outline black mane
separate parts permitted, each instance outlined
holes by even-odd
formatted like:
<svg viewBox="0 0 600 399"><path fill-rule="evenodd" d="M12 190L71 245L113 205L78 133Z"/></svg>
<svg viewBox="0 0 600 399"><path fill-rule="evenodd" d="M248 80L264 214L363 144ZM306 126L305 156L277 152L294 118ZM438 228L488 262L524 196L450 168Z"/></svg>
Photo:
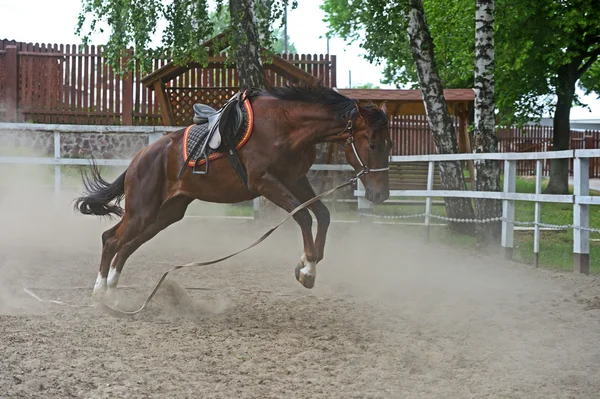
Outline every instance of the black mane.
<svg viewBox="0 0 600 399"><path fill-rule="evenodd" d="M301 82L297 84L280 87L271 87L263 91L255 93L257 95L269 95L284 100L301 102L321 105L335 112L340 119L346 119L349 115L353 119L359 115L355 111L359 100L351 99L330 88L325 86L319 81L315 83ZM362 107L363 113L369 124L375 126L388 124L384 113L380 110L373 106Z"/></svg>
<svg viewBox="0 0 600 399"><path fill-rule="evenodd" d="M281 87L272 87L265 90L265 94L284 100L302 102L312 104L322 105L336 113L340 119L347 117L349 113L355 109L358 102L343 95L330 88L323 85L319 82L312 84L305 82L301 82L294 85L288 85Z"/></svg>
<svg viewBox="0 0 600 399"><path fill-rule="evenodd" d="M353 119L357 117L356 108L358 101L347 97L328 87L323 86L322 82L318 81L314 83L302 82L292 85L288 85L281 87L271 87L263 91L252 93L255 95L272 96L282 100L303 102L309 104L316 104L321 105L336 113L339 119L344 119L350 116ZM376 119L371 122L378 123L377 119L381 120L381 118L386 119L382 112L366 112L371 115ZM375 114L382 114L376 118Z"/></svg>

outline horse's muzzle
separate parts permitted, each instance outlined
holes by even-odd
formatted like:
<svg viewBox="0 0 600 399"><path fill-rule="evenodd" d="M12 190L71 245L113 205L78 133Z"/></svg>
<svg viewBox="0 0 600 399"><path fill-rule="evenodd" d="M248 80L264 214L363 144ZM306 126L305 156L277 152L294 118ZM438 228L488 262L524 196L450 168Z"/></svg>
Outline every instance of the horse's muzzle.
<svg viewBox="0 0 600 399"><path fill-rule="evenodd" d="M368 191L367 191L365 195L366 199L370 201L375 204L380 204L382 203L389 198L389 191L383 192L378 192L372 193Z"/></svg>

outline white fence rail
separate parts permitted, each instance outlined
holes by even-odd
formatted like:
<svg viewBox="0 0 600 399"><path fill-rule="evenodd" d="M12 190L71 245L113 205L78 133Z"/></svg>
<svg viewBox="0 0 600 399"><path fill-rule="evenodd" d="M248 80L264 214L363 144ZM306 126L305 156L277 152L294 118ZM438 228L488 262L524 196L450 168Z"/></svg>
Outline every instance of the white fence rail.
<svg viewBox="0 0 600 399"><path fill-rule="evenodd" d="M428 161L427 190L391 190L390 197L426 197L425 212L416 216L423 216L428 230L433 217L455 222L458 221L431 214L432 197L487 198L501 200L503 204L502 218L483 221L465 220L457 220L461 222L483 222L502 221L502 238L501 243L507 258L512 258L514 242L514 226L519 224L534 225L534 260L537 266L541 227L574 228L573 246L574 258L574 271L589 274L589 236L591 231L600 231L589 227L589 205L600 205L600 197L589 196L589 158L600 157L600 150L575 150L548 152L524 153L458 154L409 156L390 156L390 162L397 163ZM55 166L54 181L55 199L59 198L61 186L61 165L88 165L90 160L82 158L63 158L61 152L61 134L72 133L148 134L148 145L157 140L165 133L178 129L173 127L143 127L80 125L63 125L0 123L0 135L7 132L30 131L47 133L52 132L54 136L54 157L0 157L0 164L42 164ZM433 190L434 172L435 161L495 160L504 161L504 186L502 192L461 191L451 190ZM542 194L541 190L542 178L542 160L574 158L574 195L556 195ZM573 203L573 224L564 226L549 226L541 223L541 203ZM517 160L536 160L536 194L516 193L516 164ZM515 222L515 201L524 201L535 202L534 222ZM361 216L371 216L372 205L365 197L364 188L360 180L354 193L358 200L358 211ZM313 165L312 170L328 170L349 171L354 170L348 165ZM99 159L95 161L100 165L127 166L131 160L121 159Z"/></svg>
<svg viewBox="0 0 600 399"><path fill-rule="evenodd" d="M84 165L90 165L90 160L86 158L64 158L61 153L61 134L82 134L86 133L101 134L146 134L148 137L147 146L160 139L166 133L180 129L176 127L154 126L123 126L89 125L38 124L18 123L0 123L0 135L8 133L21 132L53 133L53 151L54 157L50 157L0 156L0 164L54 165L54 199L58 203L60 199L61 185L61 166ZM328 171L350 171L354 169L348 165L317 164L312 166L311 170ZM104 166L129 166L131 159L95 159L96 164ZM258 207L258 199L254 200L255 214Z"/></svg>
<svg viewBox="0 0 600 399"><path fill-rule="evenodd" d="M574 150L548 152L524 153L455 154L449 154L414 156L390 156L390 162L399 163L425 161L429 163L427 182L427 190L390 190L390 197L426 197L426 212L420 216L425 216L425 224L429 229L431 217L442 218L431 214L432 197L480 198L502 200L502 218L483 221L444 219L456 222L487 222L502 221L502 236L501 243L507 258L512 258L514 243L514 226L518 224L530 224L534 226L534 261L537 267L539 253L540 227L548 227L558 229L573 228L574 272L589 274L589 240L590 232L600 232L600 230L589 227L589 205L600 205L600 197L590 196L589 185L589 158L600 157L600 149ZM468 160L504 160L504 183L502 192L439 190L433 190L434 168L435 162L454 161L465 161ZM574 159L574 195L562 195L542 194L542 161L548 159ZM545 203L566 203L573 204L573 225L555 226L541 223L541 205ZM516 193L516 168L518 160L536 160L536 194ZM534 220L532 223L515 221L515 201L535 202ZM373 215L368 213L373 207L364 197L365 192L361 184L354 194L359 198L359 213L366 216Z"/></svg>

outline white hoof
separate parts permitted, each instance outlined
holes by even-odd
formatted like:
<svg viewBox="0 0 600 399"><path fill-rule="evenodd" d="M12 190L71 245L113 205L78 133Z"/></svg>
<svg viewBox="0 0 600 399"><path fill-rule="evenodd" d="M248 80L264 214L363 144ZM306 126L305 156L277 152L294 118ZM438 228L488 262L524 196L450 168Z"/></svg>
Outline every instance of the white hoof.
<svg viewBox="0 0 600 399"><path fill-rule="evenodd" d="M93 291L92 296L95 299L101 299L106 295L107 287L107 278L103 278L99 272Z"/></svg>
<svg viewBox="0 0 600 399"><path fill-rule="evenodd" d="M120 276L121 273L116 270L117 269L111 267L108 274L107 283L108 288L116 288L118 284Z"/></svg>
<svg viewBox="0 0 600 399"><path fill-rule="evenodd" d="M307 262L305 254L303 254L295 270L295 274L297 281L301 283L304 287L309 289L313 288L315 283L316 277L316 262Z"/></svg>

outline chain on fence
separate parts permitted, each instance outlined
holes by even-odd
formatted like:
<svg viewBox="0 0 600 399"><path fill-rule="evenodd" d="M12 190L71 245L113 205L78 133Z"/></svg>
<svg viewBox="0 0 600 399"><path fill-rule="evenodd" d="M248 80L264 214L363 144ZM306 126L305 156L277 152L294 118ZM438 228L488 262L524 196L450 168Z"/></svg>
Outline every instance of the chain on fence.
<svg viewBox="0 0 600 399"><path fill-rule="evenodd" d="M476 223L481 224L501 221L511 223L516 226L538 226L542 228L557 230L579 229L580 230L596 233L600 233L600 229L578 226L572 224L560 225L550 224L532 221L515 221L502 217L497 217L482 219L454 218L440 215L430 214L429 217L432 218L454 223ZM359 212L359 216L386 219L409 219L413 218L426 217L426 213L413 214L409 215L382 215L369 213Z"/></svg>

